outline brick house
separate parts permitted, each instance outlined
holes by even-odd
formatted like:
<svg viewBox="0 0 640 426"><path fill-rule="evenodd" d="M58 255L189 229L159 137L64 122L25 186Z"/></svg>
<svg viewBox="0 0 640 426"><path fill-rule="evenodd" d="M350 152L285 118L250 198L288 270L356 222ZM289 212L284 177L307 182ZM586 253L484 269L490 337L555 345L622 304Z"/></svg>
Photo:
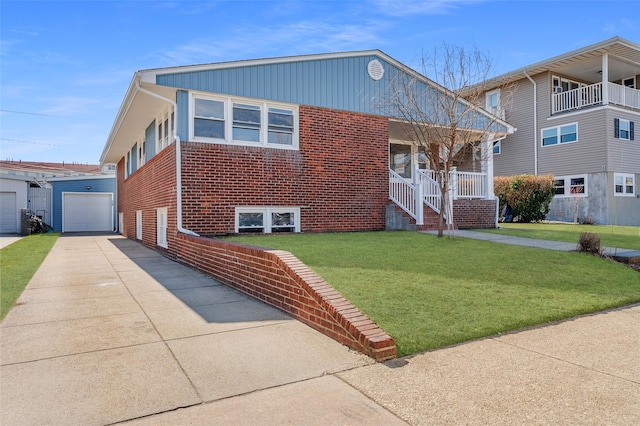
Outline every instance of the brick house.
<svg viewBox="0 0 640 426"><path fill-rule="evenodd" d="M249 232L311 232L384 230L399 222L426 227L431 208L424 204L424 192L417 176L426 175L419 148L409 141L398 139L398 120L384 112L393 79L408 73L425 87L442 88L378 50L242 61L139 71L134 75L101 156L101 163L117 163L117 203L119 230L124 235L179 260L201 267L207 262L195 260L192 244L210 245L197 237ZM458 227L495 227L496 205L492 188L492 169L490 161L481 166L482 171L465 175L479 183L477 191L456 197L454 209ZM514 132L510 125L498 119L495 138ZM245 279L238 276L220 279L229 282ZM405 216L404 221L392 220L396 215ZM279 300L269 302L285 309ZM487 141L489 153L493 142Z"/></svg>

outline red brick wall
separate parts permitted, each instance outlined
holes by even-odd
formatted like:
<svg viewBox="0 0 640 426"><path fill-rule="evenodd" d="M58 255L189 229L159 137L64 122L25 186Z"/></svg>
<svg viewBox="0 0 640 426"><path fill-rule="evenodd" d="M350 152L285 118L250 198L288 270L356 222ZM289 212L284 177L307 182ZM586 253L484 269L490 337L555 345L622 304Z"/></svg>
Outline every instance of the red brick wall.
<svg viewBox="0 0 640 426"><path fill-rule="evenodd" d="M309 232L372 230L383 230L385 226L384 208L388 200L388 120L382 117L304 106L300 106L300 150L296 151L268 148L257 148L205 143L184 143L182 151L183 167L183 223L185 227L203 235L232 233L235 229L235 206L284 206L301 208L301 230Z"/></svg>
<svg viewBox="0 0 640 426"><path fill-rule="evenodd" d="M472 200L463 199L459 199L453 201L453 215L456 228L461 229L480 228L495 228L496 200L480 200L476 199Z"/></svg>
<svg viewBox="0 0 640 426"><path fill-rule="evenodd" d="M142 230L143 234L143 244L148 247L166 250L156 246L156 208L168 207L168 228L167 235L169 250L175 245L176 231L176 190L175 167L175 145L172 144L155 156L140 169L124 180L124 172L125 164L124 159L119 162L117 168L117 210L124 213L124 224L123 235L136 240L135 214L136 210L142 210L143 224Z"/></svg>
<svg viewBox="0 0 640 426"><path fill-rule="evenodd" d="M221 281L286 312L306 324L330 337L379 361L394 358L397 354L394 340L317 275L291 254L284 251L267 249L207 238L179 234L177 238L177 259L202 271Z"/></svg>

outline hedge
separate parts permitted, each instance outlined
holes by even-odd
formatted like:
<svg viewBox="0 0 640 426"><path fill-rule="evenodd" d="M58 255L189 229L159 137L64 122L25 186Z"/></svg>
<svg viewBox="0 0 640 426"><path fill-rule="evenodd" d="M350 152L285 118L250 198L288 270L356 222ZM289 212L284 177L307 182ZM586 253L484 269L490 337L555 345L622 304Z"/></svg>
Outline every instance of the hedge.
<svg viewBox="0 0 640 426"><path fill-rule="evenodd" d="M549 205L555 193L554 186L554 177L551 175L516 175L518 176L498 177L494 177L494 192L499 197L500 203L500 211L508 210L507 205L512 211L512 217L514 221L523 222L535 222L543 220L549 212Z"/></svg>

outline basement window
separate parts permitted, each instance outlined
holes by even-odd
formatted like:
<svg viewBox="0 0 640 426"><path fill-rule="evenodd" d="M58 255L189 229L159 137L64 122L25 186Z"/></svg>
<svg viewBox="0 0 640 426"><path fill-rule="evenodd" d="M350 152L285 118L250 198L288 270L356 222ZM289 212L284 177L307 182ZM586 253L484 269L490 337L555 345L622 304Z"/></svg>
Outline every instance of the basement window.
<svg viewBox="0 0 640 426"><path fill-rule="evenodd" d="M622 174L614 173L614 191L616 196L629 196L633 197L635 194L635 176L632 174Z"/></svg>
<svg viewBox="0 0 640 426"><path fill-rule="evenodd" d="M300 232L300 212L299 208L276 207L237 207L235 212L236 220L236 233L262 233L285 232Z"/></svg>

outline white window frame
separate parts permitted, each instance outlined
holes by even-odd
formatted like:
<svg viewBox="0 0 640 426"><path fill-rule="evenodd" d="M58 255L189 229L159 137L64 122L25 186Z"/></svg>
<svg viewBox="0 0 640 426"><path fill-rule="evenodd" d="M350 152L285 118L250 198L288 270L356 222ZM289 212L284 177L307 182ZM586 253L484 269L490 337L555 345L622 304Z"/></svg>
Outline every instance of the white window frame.
<svg viewBox="0 0 640 426"><path fill-rule="evenodd" d="M636 87L636 75L621 79L621 85L625 87L635 89ZM628 85L627 84L628 81L632 81L632 84Z"/></svg>
<svg viewBox="0 0 640 426"><path fill-rule="evenodd" d="M272 223L272 213L294 213L294 232L300 232L300 207L271 207L258 206L254 207L235 207L235 233L241 233L240 222L240 213L263 213L263 220L262 233L270 233L274 232L274 226Z"/></svg>
<svg viewBox="0 0 640 426"><path fill-rule="evenodd" d="M573 80L555 75L552 75L552 85L554 89L555 94L555 87L560 87L560 93L569 91L577 89L586 86L584 83ZM562 84L566 84L566 91Z"/></svg>
<svg viewBox="0 0 640 426"><path fill-rule="evenodd" d="M139 139L137 143L137 153L138 157L137 161L138 169L140 169L145 163L145 153L146 145L145 147L146 139L144 131L142 135Z"/></svg>
<svg viewBox="0 0 640 426"><path fill-rule="evenodd" d="M614 173L614 195L624 197L635 197L635 175L633 174L618 173ZM631 193L626 192L627 188L626 182L627 178L631 178ZM617 185L618 179L622 179L622 192L618 192L617 188L618 184Z"/></svg>
<svg viewBox="0 0 640 426"><path fill-rule="evenodd" d="M142 240L142 210L136 210L136 239L138 240Z"/></svg>
<svg viewBox="0 0 640 426"><path fill-rule="evenodd" d="M631 140L631 120L623 119L618 119L618 139L625 140ZM623 132L626 132L626 136L623 136Z"/></svg>
<svg viewBox="0 0 640 426"><path fill-rule="evenodd" d="M247 98L235 97L227 97L198 93L190 92L189 109L189 140L196 142L214 143L241 146L266 147L290 150L299 150L299 109L297 105L281 103L276 103ZM197 98L199 99L222 102L224 106L224 116L223 120L215 119L217 121L223 121L224 125L224 138L212 138L199 136L195 136L194 119L195 121L195 106ZM234 118L233 112L234 104L239 104L259 108L260 114L259 141L233 140ZM292 141L291 145L274 143L269 143L269 116L270 110L278 110L290 112L293 118L293 129L291 135Z"/></svg>
<svg viewBox="0 0 640 426"><path fill-rule="evenodd" d="M500 155L501 153L501 140L498 140L493 142L493 155ZM497 147L497 151L496 149Z"/></svg>
<svg viewBox="0 0 640 426"><path fill-rule="evenodd" d="M162 208L156 208L156 226L157 230L156 235L156 244L161 247L168 248L168 241L167 237L168 231L168 210L167 206Z"/></svg>
<svg viewBox="0 0 640 426"><path fill-rule="evenodd" d="M174 116L175 112L172 104L164 108L160 114L156 118L155 128L156 132L156 155L171 144L173 142L174 126Z"/></svg>
<svg viewBox="0 0 640 426"><path fill-rule="evenodd" d="M501 106L500 97L501 93L500 89L490 91L485 94L485 109L489 112L495 115L500 115ZM490 98L491 100L495 94L496 100L496 104L494 105L490 103Z"/></svg>
<svg viewBox="0 0 640 426"><path fill-rule="evenodd" d="M579 142L579 127L578 122L573 122L551 127L541 129L540 134L540 139L541 147L547 147L563 145L573 143ZM561 140L563 135L562 129L570 126L575 126L575 140L567 141L564 142ZM545 131L555 131L556 143L544 145L544 135ZM567 134L573 134L571 133L564 133Z"/></svg>
<svg viewBox="0 0 640 426"><path fill-rule="evenodd" d="M554 177L555 181L563 180L563 184L564 194L554 194L555 197L563 198L567 198L580 197L578 198L588 197L588 179L587 175L571 175L567 176L558 176ZM574 179L584 179L584 185L572 185L571 182ZM573 192L571 188L583 188L583 192Z"/></svg>

